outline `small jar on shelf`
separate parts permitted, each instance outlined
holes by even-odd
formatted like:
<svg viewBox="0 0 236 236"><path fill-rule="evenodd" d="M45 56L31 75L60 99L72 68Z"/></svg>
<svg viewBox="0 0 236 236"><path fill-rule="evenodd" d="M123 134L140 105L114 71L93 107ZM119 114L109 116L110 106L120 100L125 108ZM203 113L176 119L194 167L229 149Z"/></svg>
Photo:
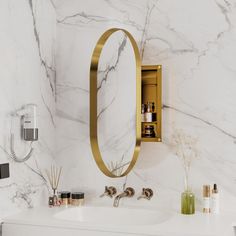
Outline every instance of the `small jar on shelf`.
<svg viewBox="0 0 236 236"><path fill-rule="evenodd" d="M144 137L150 138L154 138L155 136L155 130L154 125L145 125L144 130Z"/></svg>

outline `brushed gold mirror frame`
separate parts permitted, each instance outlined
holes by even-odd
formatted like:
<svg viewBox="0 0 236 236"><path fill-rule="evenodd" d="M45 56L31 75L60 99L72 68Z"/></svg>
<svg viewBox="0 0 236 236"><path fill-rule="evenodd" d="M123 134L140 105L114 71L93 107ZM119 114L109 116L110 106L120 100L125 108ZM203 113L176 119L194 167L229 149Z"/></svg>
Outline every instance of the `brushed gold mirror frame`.
<svg viewBox="0 0 236 236"><path fill-rule="evenodd" d="M90 68L90 139L93 156L97 165L102 172L107 176L112 178L116 178L125 176L131 171L135 164L137 160L140 151L141 139L141 105L140 107L141 101L141 61L139 52L137 44L135 40L131 34L127 31L123 29L119 28L112 28L103 33L103 34L99 39L97 43L93 52L92 57ZM103 160L99 147L98 143L97 128L97 77L99 60L101 55L102 50L106 42L113 33L118 32L116 31L121 31L125 33L125 34L129 39L132 45L135 56L136 64L136 141L132 159L128 167L125 172L118 176L113 173L108 169Z"/></svg>

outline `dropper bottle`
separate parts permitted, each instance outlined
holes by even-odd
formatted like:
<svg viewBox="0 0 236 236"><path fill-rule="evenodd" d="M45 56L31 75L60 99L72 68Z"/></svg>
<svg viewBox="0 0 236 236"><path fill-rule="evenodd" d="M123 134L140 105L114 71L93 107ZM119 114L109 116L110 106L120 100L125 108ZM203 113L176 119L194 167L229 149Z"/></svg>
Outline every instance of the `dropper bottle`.
<svg viewBox="0 0 236 236"><path fill-rule="evenodd" d="M213 186L211 198L211 212L215 214L218 214L219 212L219 194L217 186L217 184L214 184Z"/></svg>

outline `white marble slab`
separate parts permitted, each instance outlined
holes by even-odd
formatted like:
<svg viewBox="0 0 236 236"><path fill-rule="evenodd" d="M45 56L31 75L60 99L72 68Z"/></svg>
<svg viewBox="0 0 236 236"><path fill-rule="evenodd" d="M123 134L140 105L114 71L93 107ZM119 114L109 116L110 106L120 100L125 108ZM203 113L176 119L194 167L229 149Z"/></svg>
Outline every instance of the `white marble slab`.
<svg viewBox="0 0 236 236"><path fill-rule="evenodd" d="M44 168L50 165L54 158L55 126L55 56L55 36L56 30L55 25L56 19L55 14L55 10L51 2L47 0L31 0L27 1L19 0L8 1L4 0L0 2L0 74L0 128L1 132L0 139L0 163L10 162L10 178L6 179L0 180L0 218L17 212L22 209L31 208L37 205L47 202L48 191L43 174ZM11 131L15 133L15 145L17 155L22 156L28 149L28 143L20 141L20 126L18 118L12 118L10 114L28 103L33 103L37 104L38 110L39 132L39 141L33 144L34 150L32 158L24 164L15 163L9 156L9 144Z"/></svg>

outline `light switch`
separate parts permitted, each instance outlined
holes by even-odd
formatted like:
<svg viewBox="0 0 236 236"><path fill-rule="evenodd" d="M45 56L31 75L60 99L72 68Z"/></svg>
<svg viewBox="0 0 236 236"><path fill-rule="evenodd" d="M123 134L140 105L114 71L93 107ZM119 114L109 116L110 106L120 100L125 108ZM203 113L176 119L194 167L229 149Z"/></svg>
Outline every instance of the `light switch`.
<svg viewBox="0 0 236 236"><path fill-rule="evenodd" d="M0 164L0 179L9 178L10 177L9 164L10 163L3 163L5 164Z"/></svg>

